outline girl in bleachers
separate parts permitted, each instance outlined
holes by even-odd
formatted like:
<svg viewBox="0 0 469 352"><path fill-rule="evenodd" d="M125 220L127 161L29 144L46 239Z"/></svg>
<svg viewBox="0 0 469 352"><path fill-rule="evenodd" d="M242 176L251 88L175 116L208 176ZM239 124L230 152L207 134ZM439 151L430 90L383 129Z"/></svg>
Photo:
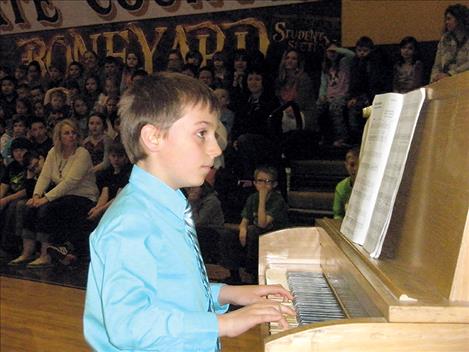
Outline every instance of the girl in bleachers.
<svg viewBox="0 0 469 352"><path fill-rule="evenodd" d="M84 86L84 70L83 66L80 62L74 61L73 61L69 64L65 81L65 84L68 84L68 82L75 81L77 82L80 88L80 90L83 90Z"/></svg>
<svg viewBox="0 0 469 352"><path fill-rule="evenodd" d="M437 51L434 62L431 74L431 83L450 76L469 70L469 10L467 6L461 4L449 5L445 12L445 31L438 45Z"/></svg>
<svg viewBox="0 0 469 352"><path fill-rule="evenodd" d="M113 140L105 133L106 125L106 119L104 115L100 113L92 113L88 120L88 136L83 141L83 146L87 149L91 156L93 166L92 171L96 173L105 169L109 166L108 153L108 149Z"/></svg>
<svg viewBox="0 0 469 352"><path fill-rule="evenodd" d="M72 118L74 118L78 124L80 135L84 137L88 136L88 127L89 109L86 100L83 96L79 95L80 96L76 96L72 102L73 111L72 112Z"/></svg>
<svg viewBox="0 0 469 352"><path fill-rule="evenodd" d="M90 110L94 108L95 105L98 100L100 93L101 95L100 82L99 77L96 75L91 75L86 78L85 81L84 93L83 95L88 106Z"/></svg>
<svg viewBox="0 0 469 352"><path fill-rule="evenodd" d="M57 65L53 64L51 64L48 69L47 77L46 82L46 89L49 89L59 87L63 87L64 85L64 76L63 69Z"/></svg>
<svg viewBox="0 0 469 352"><path fill-rule="evenodd" d="M120 86L120 92L123 93L125 89L131 85L132 79L132 74L138 69L142 66L142 62L141 62L139 54L135 51L128 51L126 57L125 64L123 69L121 81Z"/></svg>
<svg viewBox="0 0 469 352"><path fill-rule="evenodd" d="M53 88L47 91L44 99L46 120L48 125L48 128L52 130L57 122L70 116L70 106L66 89L61 87L56 87L58 88Z"/></svg>
<svg viewBox="0 0 469 352"><path fill-rule="evenodd" d="M33 112L31 103L29 99L25 98L18 98L16 101L16 114L31 117Z"/></svg>
<svg viewBox="0 0 469 352"><path fill-rule="evenodd" d="M232 75L229 71L227 65L226 55L222 52L215 52L212 58L212 62L214 75L214 88L229 88L232 82Z"/></svg>
<svg viewBox="0 0 469 352"><path fill-rule="evenodd" d="M99 76L99 58L97 54L93 51L92 50L88 50L83 54L82 61L84 69L84 75L87 76L95 75Z"/></svg>
<svg viewBox="0 0 469 352"><path fill-rule="evenodd" d="M103 91L102 92L99 96L94 108L95 111L103 113L105 112L105 106L107 99L110 95L118 95L119 91L119 88L117 80L115 77L107 77L104 81Z"/></svg>
<svg viewBox="0 0 469 352"><path fill-rule="evenodd" d="M423 72L423 63L419 60L418 41L413 37L409 36L402 39L400 43L400 50L397 62L394 64L393 71L393 91L399 93L405 93L420 87L422 86Z"/></svg>
<svg viewBox="0 0 469 352"><path fill-rule="evenodd" d="M312 82L309 76L304 70L304 61L302 55L295 49L291 48L284 52L279 68L275 86L276 90L276 95L282 104L292 101L296 102L299 106L301 112L303 113L306 125L314 130L317 128L316 123L312 119L312 113L313 109L312 102Z"/></svg>
<svg viewBox="0 0 469 352"><path fill-rule="evenodd" d="M27 82L31 87L36 85L38 84L44 86L42 78L42 70L40 65L38 61L33 60L28 64L27 69Z"/></svg>
<svg viewBox="0 0 469 352"><path fill-rule="evenodd" d="M326 48L321 76L321 82L317 104L318 121L320 126L323 137L328 140L331 136L334 146L341 147L348 138L348 133L346 119L344 112L347 100L349 88L350 71L351 61L355 55L353 51L340 47L336 41L331 41ZM333 131L329 131L331 126Z"/></svg>

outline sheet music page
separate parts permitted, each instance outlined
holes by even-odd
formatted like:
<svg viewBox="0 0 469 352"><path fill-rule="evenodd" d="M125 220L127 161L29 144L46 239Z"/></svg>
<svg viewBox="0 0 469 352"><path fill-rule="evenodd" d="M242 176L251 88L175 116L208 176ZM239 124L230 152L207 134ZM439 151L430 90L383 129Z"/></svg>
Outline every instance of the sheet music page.
<svg viewBox="0 0 469 352"><path fill-rule="evenodd" d="M379 190L377 199L371 219L371 221L364 245L365 250L369 252L371 257L378 258L380 254L390 221L394 204L402 178L406 162L417 123L425 98L425 89L421 88L404 95L404 100L402 110L391 147L387 163Z"/></svg>
<svg viewBox="0 0 469 352"><path fill-rule="evenodd" d="M403 99L404 95L396 93L388 93L375 96L372 106L372 112L368 123L367 132L361 152L358 172L356 178L345 216L341 226L341 232L345 235L352 241L358 244L363 245L365 241L381 182L387 162L389 154L403 104Z"/></svg>

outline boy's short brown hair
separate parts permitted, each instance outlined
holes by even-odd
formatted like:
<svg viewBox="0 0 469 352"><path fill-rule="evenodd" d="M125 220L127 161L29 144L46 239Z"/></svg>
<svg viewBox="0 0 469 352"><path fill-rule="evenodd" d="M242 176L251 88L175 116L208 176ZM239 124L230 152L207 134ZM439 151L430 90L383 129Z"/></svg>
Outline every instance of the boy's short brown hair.
<svg viewBox="0 0 469 352"><path fill-rule="evenodd" d="M119 102L120 130L122 142L132 163L136 163L147 156L140 142L141 129L148 124L155 125L165 132L171 127L173 123L182 117L190 107L201 105L208 108L211 113L220 114L220 108L218 100L211 91L204 83L185 75L178 73L163 72L156 75L148 76L136 82L124 93Z"/></svg>
<svg viewBox="0 0 469 352"><path fill-rule="evenodd" d="M256 168L254 172L254 178L256 179L258 174L261 172L262 172L271 176L272 180L273 181L277 181L278 177L278 173L276 169L272 166L268 165L261 165Z"/></svg>

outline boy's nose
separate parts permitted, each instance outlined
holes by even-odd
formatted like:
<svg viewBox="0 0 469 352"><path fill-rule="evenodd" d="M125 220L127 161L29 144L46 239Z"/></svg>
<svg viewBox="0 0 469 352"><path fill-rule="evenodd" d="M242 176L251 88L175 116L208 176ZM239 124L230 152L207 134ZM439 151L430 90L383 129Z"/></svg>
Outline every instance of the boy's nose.
<svg viewBox="0 0 469 352"><path fill-rule="evenodd" d="M208 154L212 157L214 158L222 154L222 151L216 139L214 139L212 143L211 142L208 150Z"/></svg>

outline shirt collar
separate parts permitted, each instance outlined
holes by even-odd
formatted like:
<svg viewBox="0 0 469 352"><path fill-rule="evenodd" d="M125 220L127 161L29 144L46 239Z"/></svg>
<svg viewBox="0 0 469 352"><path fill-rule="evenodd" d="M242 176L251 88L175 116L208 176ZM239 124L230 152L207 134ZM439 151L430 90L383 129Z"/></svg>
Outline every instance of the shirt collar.
<svg viewBox="0 0 469 352"><path fill-rule="evenodd" d="M174 190L155 176L149 173L137 165L134 165L129 179L129 183L143 192L145 196L154 200L155 204L159 204L165 207L177 216L183 219L184 215L184 212L187 202L186 198L180 189Z"/></svg>

